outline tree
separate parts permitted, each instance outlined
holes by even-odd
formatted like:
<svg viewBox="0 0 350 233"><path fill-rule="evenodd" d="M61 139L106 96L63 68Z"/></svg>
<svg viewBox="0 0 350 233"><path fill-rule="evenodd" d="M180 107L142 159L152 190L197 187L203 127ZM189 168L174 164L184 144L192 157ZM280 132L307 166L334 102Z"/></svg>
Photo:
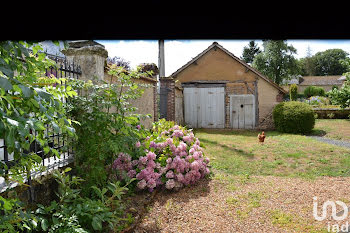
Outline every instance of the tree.
<svg viewBox="0 0 350 233"><path fill-rule="evenodd" d="M313 58L315 65L315 75L323 76L324 75L341 75L349 71L349 67L342 61L350 59L348 57L349 54L341 49L329 49L322 52L319 52L314 55Z"/></svg>
<svg viewBox="0 0 350 233"><path fill-rule="evenodd" d="M312 53L309 45L307 48L307 54L305 58L302 58L298 60L300 68L301 74L301 75L306 76L311 76L315 75L315 59L313 55L312 57Z"/></svg>
<svg viewBox="0 0 350 233"><path fill-rule="evenodd" d="M288 45L285 41L281 40L264 40L263 45L263 52L259 53L254 59L252 66L258 70L269 78L273 81L278 84L282 84L282 81L291 79L293 75L296 75L300 73L298 66L297 61L294 55L297 51L292 45Z"/></svg>
<svg viewBox="0 0 350 233"><path fill-rule="evenodd" d="M243 50L243 53L241 59L245 62L249 64L251 64L253 61L256 55L257 55L262 52L261 51L259 47L257 45L254 40L249 42L248 46L245 46Z"/></svg>
<svg viewBox="0 0 350 233"><path fill-rule="evenodd" d="M290 101L296 101L297 99L298 90L298 86L295 84L291 84L289 92L290 92Z"/></svg>

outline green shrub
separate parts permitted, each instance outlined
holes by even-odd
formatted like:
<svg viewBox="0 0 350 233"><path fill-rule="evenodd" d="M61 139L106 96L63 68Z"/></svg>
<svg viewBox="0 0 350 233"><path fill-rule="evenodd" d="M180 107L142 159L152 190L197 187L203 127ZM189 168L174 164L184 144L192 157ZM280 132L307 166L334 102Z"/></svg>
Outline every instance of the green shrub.
<svg viewBox="0 0 350 233"><path fill-rule="evenodd" d="M333 105L340 105L341 109L342 108L350 107L350 72L343 74L346 76L346 80L340 89L333 89L328 92L327 93Z"/></svg>
<svg viewBox="0 0 350 233"><path fill-rule="evenodd" d="M290 101L294 101L297 100L298 88L299 87L295 84L291 84L289 92L290 92Z"/></svg>
<svg viewBox="0 0 350 233"><path fill-rule="evenodd" d="M308 98L312 96L325 96L325 90L321 87L312 86L308 86L304 91L304 95Z"/></svg>
<svg viewBox="0 0 350 233"><path fill-rule="evenodd" d="M273 117L275 126L277 130L281 132L292 133L301 133L303 134L311 132L315 124L315 119L314 112L308 104L301 102L293 101L288 102L283 102L275 106L273 113Z"/></svg>

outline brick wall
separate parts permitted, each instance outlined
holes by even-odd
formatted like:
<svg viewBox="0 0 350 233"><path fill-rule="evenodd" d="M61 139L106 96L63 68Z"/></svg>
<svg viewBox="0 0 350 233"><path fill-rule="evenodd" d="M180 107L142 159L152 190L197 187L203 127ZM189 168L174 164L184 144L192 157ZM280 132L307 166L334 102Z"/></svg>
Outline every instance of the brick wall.
<svg viewBox="0 0 350 233"><path fill-rule="evenodd" d="M167 90L167 95L166 110L167 110L166 115L166 120L171 121L175 121L175 82L173 78L167 77L161 77L160 80L160 87L161 91L163 89ZM161 94L160 97L160 98L164 98ZM162 100L161 102L160 100L160 104L163 104Z"/></svg>

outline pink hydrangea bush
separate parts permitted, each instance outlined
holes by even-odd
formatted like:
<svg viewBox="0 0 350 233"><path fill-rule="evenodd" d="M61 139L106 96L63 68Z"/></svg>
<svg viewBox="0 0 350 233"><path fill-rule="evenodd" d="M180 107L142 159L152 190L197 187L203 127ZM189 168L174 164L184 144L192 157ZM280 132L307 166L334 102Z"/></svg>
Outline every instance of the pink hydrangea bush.
<svg viewBox="0 0 350 233"><path fill-rule="evenodd" d="M205 157L199 139L195 137L192 131L178 125L174 125L174 123L161 120L154 125L151 135L147 137L144 141L134 145L139 148L143 144L145 155L138 158L132 159L130 155L124 153L120 153L112 165L112 169L116 170L118 174L127 174L128 178L136 178L138 189L147 189L152 192L156 188L164 185L168 189L177 189L188 185L192 185L210 173L208 166L209 159ZM118 179L123 179L123 176L117 176Z"/></svg>

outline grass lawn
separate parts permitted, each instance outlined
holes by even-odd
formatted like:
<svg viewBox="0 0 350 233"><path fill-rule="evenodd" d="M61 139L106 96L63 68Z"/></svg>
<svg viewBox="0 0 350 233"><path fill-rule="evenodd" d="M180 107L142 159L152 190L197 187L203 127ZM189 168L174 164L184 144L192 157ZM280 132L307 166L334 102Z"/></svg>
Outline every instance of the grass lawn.
<svg viewBox="0 0 350 233"><path fill-rule="evenodd" d="M347 141L350 142L350 120L346 119L317 119L316 121L315 128L313 134L323 136L334 139Z"/></svg>
<svg viewBox="0 0 350 233"><path fill-rule="evenodd" d="M320 142L302 135L284 134L275 131L267 132L265 142L262 146L257 139L258 131L208 130L196 130L196 135L205 146L205 151L211 160L211 165L215 170L233 175L266 175L313 178L320 176L350 176L350 150L348 149Z"/></svg>
<svg viewBox="0 0 350 233"><path fill-rule="evenodd" d="M341 200L350 205L349 189L347 184L350 179L350 150L340 147L323 143L302 135L285 134L274 131L267 132L264 145L258 144L257 131L209 130L197 130L196 135L205 146L205 153L211 160L214 181L221 185L213 185L213 191L217 193L219 189L227 190L222 194L225 204L221 208L230 214L232 220L236 221L235 226L252 226L242 231L251 232L256 231L255 224L261 225L261 229L273 232L327 232L327 227L330 222L316 222L312 215L312 197L316 196L324 201L329 200ZM327 132L336 134L332 129ZM241 228L237 228L237 232L241 232Z"/></svg>

